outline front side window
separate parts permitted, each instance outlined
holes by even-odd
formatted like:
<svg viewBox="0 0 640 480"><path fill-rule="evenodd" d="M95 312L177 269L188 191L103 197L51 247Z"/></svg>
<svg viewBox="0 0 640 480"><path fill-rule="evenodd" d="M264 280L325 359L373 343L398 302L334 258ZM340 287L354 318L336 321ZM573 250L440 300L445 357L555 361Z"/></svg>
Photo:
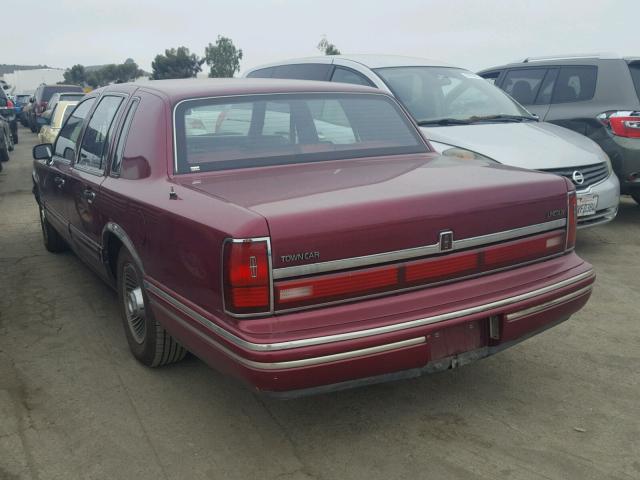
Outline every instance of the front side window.
<svg viewBox="0 0 640 480"><path fill-rule="evenodd" d="M75 158L77 141L82 129L84 120L90 111L96 98L89 98L78 105L64 124L56 140L54 151L54 155L64 158L70 162Z"/></svg>
<svg viewBox="0 0 640 480"><path fill-rule="evenodd" d="M510 70L506 75L502 87L503 91L504 90L516 100L523 105L532 105L541 86L547 70L543 68L538 69L522 69Z"/></svg>
<svg viewBox="0 0 640 480"><path fill-rule="evenodd" d="M597 76L597 67L583 66L577 66L575 67L562 67L558 76L552 99L552 103L563 103L590 100L594 96Z"/></svg>
<svg viewBox="0 0 640 480"><path fill-rule="evenodd" d="M441 67L391 67L374 70L385 82L394 94L411 113L419 124L437 123L452 120L467 122L476 121L484 117L500 115L529 117L529 113L518 105L503 92L478 75L459 68Z"/></svg>
<svg viewBox="0 0 640 480"><path fill-rule="evenodd" d="M424 152L428 151L422 139L395 102L386 96L375 94L290 94L284 95L258 95L251 97L239 97L235 100L193 100L181 103L175 109L175 122L177 145L176 172L180 173L344 159L350 158Z"/></svg>
<svg viewBox="0 0 640 480"><path fill-rule="evenodd" d="M80 155L76 165L86 166L91 168L102 170L104 166L104 158L106 155L109 136L113 123L115 117L119 107L123 100L123 97L117 96L104 96L101 100L93 113L83 137L80 151Z"/></svg>

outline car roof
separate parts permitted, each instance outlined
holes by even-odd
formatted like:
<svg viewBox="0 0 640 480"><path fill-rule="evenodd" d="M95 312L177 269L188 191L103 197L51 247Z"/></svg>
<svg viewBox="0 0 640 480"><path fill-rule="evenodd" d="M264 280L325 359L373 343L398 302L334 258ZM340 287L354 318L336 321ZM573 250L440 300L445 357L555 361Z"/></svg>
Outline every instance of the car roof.
<svg viewBox="0 0 640 480"><path fill-rule="evenodd" d="M292 59L261 65L253 68L248 71L275 66L302 63L334 63L335 59L345 60L355 62L372 69L387 67L416 66L429 66L452 67L454 66L438 60L407 56L397 55L365 54L346 54L344 55L329 55L305 57Z"/></svg>
<svg viewBox="0 0 640 480"><path fill-rule="evenodd" d="M278 79L232 78L220 79L192 79L156 80L141 84L117 84L108 86L98 90L114 92L120 91L131 92L132 87L138 87L142 90L159 93L167 97L172 104L185 99L244 95L267 94L302 93L370 93L381 94L380 90L375 88L351 84L301 80Z"/></svg>
<svg viewBox="0 0 640 480"><path fill-rule="evenodd" d="M509 63L484 69L478 73L483 73L499 69L512 68L532 68L538 66L571 65L598 65L608 61L623 61L632 62L634 59L630 57L623 58L614 54L578 54L574 55L563 55L543 57L528 57L521 61Z"/></svg>

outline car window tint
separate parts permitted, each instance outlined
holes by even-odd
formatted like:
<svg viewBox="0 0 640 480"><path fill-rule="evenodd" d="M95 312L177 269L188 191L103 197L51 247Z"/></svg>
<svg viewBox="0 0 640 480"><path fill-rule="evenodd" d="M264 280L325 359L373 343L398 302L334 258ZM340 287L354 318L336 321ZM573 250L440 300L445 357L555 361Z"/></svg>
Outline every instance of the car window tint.
<svg viewBox="0 0 640 480"><path fill-rule="evenodd" d="M529 105L533 104L539 89L546 73L546 69L518 69L508 71L503 82L502 89L504 90L516 100L523 105Z"/></svg>
<svg viewBox="0 0 640 480"><path fill-rule="evenodd" d="M247 74L247 78L271 78L273 74L274 68L275 67L269 67L267 68L259 69L254 71Z"/></svg>
<svg viewBox="0 0 640 480"><path fill-rule="evenodd" d="M359 73L349 69L340 67L336 67L332 75L331 80L333 82L346 83L369 86L372 86L372 83L363 75Z"/></svg>
<svg viewBox="0 0 640 480"><path fill-rule="evenodd" d="M126 114L116 147L111 168L111 173L119 173L122 161L123 154L130 127L140 99L134 98Z"/></svg>
<svg viewBox="0 0 640 480"><path fill-rule="evenodd" d="M119 107L123 100L123 97L117 96L103 96L90 119L83 137L78 161L77 165L85 166L96 169L102 169L104 157L107 149L109 134L115 117Z"/></svg>
<svg viewBox="0 0 640 480"><path fill-rule="evenodd" d="M225 99L207 99L184 102L176 107L177 173L330 160L360 157L422 152L427 151L425 144L406 116L393 100L383 95L343 94L292 94L288 95L261 95L240 98L232 103Z"/></svg>
<svg viewBox="0 0 640 480"><path fill-rule="evenodd" d="M495 84L501 72L500 71L497 71L493 72L489 72L481 74L481 76L491 84Z"/></svg>
<svg viewBox="0 0 640 480"><path fill-rule="evenodd" d="M634 62L629 65L629 67L633 82L639 99L640 99L640 62Z"/></svg>
<svg viewBox="0 0 640 480"><path fill-rule="evenodd" d="M583 66L578 66L574 67L562 67L558 76L552 99L552 103L563 103L590 100L594 96L597 76L597 67Z"/></svg>
<svg viewBox="0 0 640 480"><path fill-rule="evenodd" d="M558 73L558 68L548 69L543 82L536 99L534 104L542 105L546 105L551 103L553 91Z"/></svg>
<svg viewBox="0 0 640 480"><path fill-rule="evenodd" d="M332 65L328 64L321 64L305 63L301 64L284 65L275 67L272 77L275 78L297 79L316 80L326 80Z"/></svg>
<svg viewBox="0 0 640 480"><path fill-rule="evenodd" d="M76 143L82 130L83 122L93 105L95 98L89 98L78 105L63 126L56 140L53 154L71 161L75 158L76 148Z"/></svg>

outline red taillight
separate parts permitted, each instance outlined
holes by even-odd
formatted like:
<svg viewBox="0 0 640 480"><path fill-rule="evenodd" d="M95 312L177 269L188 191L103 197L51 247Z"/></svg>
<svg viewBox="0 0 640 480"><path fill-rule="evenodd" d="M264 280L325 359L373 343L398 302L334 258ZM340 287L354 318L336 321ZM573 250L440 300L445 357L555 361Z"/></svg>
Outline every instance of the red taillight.
<svg viewBox="0 0 640 480"><path fill-rule="evenodd" d="M402 263L394 265L331 274L319 275L298 280L279 281L275 283L275 306L287 309L343 300L392 291L413 288L423 285L476 275L503 267L544 258L562 253L565 248L566 234L562 229L491 246L468 251Z"/></svg>
<svg viewBox="0 0 640 480"><path fill-rule="evenodd" d="M371 294L399 287L399 267L393 266L370 269L365 271L326 275L305 280L297 280L280 282L276 288L276 296L278 304L295 304L296 306L330 300L337 300L363 293Z"/></svg>
<svg viewBox="0 0 640 480"><path fill-rule="evenodd" d="M7 106L8 108L12 108L14 107L14 103L9 99L7 101Z"/></svg>
<svg viewBox="0 0 640 480"><path fill-rule="evenodd" d="M477 270L479 263L479 256L477 252L472 253L466 253L449 255L434 259L417 261L406 264L405 271L405 280L411 283L416 282L435 281Z"/></svg>
<svg viewBox="0 0 640 480"><path fill-rule="evenodd" d="M634 111L609 111L601 114L597 117L605 127L607 127L614 135L629 138L640 138L640 112Z"/></svg>
<svg viewBox="0 0 640 480"><path fill-rule="evenodd" d="M567 224L566 251L574 248L576 243L577 221L577 197L575 191L568 194Z"/></svg>
<svg viewBox="0 0 640 480"><path fill-rule="evenodd" d="M517 241L484 249L484 257L483 266L487 269L492 269L509 265L528 261L564 251L564 243L565 239L563 233L554 233L552 234L538 236L534 238Z"/></svg>
<svg viewBox="0 0 640 480"><path fill-rule="evenodd" d="M634 138L640 138L640 116L625 116L623 117L613 117L609 118L610 127L613 133L618 136Z"/></svg>
<svg viewBox="0 0 640 480"><path fill-rule="evenodd" d="M224 247L224 294L226 310L234 314L245 314L268 313L270 309L270 283L269 250L268 241L264 239L239 240L227 241Z"/></svg>

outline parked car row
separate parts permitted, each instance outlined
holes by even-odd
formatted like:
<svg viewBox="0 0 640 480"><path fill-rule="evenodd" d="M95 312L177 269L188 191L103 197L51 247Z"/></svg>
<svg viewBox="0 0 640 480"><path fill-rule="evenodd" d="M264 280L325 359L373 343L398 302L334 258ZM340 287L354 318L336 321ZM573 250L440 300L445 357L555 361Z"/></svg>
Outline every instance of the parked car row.
<svg viewBox="0 0 640 480"><path fill-rule="evenodd" d="M0 88L0 171L3 171L3 162L10 160L10 153L14 148L14 143L16 143L18 139L17 134L17 129L15 113L13 102L7 95L3 88Z"/></svg>

